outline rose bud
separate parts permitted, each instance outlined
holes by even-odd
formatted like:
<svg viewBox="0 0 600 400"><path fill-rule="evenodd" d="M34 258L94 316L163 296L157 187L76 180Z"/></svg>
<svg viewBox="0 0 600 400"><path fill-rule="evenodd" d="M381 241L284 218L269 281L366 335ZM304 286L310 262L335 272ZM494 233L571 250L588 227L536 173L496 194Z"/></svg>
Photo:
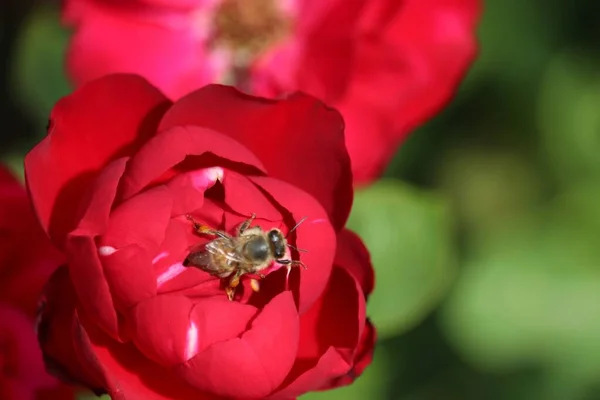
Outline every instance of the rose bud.
<svg viewBox="0 0 600 400"><path fill-rule="evenodd" d="M346 122L346 140L356 184L367 183L380 175L406 136L440 110L452 97L476 54L475 28L480 14L480 0L361 0L357 1L221 0L65 0L64 22L75 30L68 53L67 66L72 80L79 85L108 73L122 72L141 74L173 99L177 99L203 85L214 82L230 84L255 95L278 98L299 90L317 97L340 110Z"/></svg>
<svg viewBox="0 0 600 400"><path fill-rule="evenodd" d="M0 355L0 400L41 400L48 399L65 400L74 398L73 390L60 382L46 372L41 352L37 343L35 331L35 313L42 289L51 274L62 261L60 253L55 250L35 219L25 190L9 171L0 165L0 277Z"/></svg>
<svg viewBox="0 0 600 400"><path fill-rule="evenodd" d="M41 316L39 340L46 357L61 373L99 393L108 393L112 399L292 399L304 393L349 384L370 362L376 333L365 317L365 301L374 286L369 254L358 236L345 229L353 195L349 157L344 146L343 121L339 113L306 94L296 93L278 101L248 96L230 87L210 84L173 103L141 77L130 75L108 75L83 86L57 103L51 114L48 135L25 157L26 181L40 223L67 258L66 266L56 272L47 288ZM266 251L252 241L258 237L268 240ZM281 232L277 242L290 245L278 248L271 232ZM281 252L264 264L263 250L270 254ZM235 286L231 280L236 271L253 272L241 274Z"/></svg>

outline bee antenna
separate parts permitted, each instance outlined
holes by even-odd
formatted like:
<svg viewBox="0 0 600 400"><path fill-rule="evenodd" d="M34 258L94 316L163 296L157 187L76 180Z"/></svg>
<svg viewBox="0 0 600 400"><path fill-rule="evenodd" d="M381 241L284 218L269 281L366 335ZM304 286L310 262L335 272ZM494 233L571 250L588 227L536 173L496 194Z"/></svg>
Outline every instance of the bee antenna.
<svg viewBox="0 0 600 400"><path fill-rule="evenodd" d="M305 249L301 249L294 246L290 244L287 244L287 246L299 252L309 253L307 252L309 251Z"/></svg>
<svg viewBox="0 0 600 400"><path fill-rule="evenodd" d="M301 225L307 218L305 215L292 229L290 229L286 235L286 239L287 237L287 236Z"/></svg>

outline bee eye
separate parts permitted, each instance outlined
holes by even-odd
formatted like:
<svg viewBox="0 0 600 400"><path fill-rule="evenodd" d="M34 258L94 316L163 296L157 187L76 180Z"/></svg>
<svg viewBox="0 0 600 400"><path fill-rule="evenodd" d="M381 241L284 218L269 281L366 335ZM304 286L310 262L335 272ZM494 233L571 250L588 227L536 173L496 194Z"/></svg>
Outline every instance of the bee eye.
<svg viewBox="0 0 600 400"><path fill-rule="evenodd" d="M286 249L285 240L283 236L279 230L273 230L269 231L267 235L272 247L275 257L279 259L285 255Z"/></svg>
<svg viewBox="0 0 600 400"><path fill-rule="evenodd" d="M280 237L277 231L273 230L272 230L268 232L268 236L269 240L273 243L277 243L280 241Z"/></svg>

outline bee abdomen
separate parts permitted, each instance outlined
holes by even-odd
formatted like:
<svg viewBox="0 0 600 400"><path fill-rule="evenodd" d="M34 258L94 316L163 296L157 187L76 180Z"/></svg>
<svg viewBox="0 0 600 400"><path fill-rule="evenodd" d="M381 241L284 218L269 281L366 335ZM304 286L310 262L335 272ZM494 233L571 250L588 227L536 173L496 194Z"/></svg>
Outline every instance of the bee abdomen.
<svg viewBox="0 0 600 400"><path fill-rule="evenodd" d="M195 252L197 253L192 253L187 256L183 263L184 266L190 266L205 267L210 265L212 260L211 259L211 254L206 252Z"/></svg>

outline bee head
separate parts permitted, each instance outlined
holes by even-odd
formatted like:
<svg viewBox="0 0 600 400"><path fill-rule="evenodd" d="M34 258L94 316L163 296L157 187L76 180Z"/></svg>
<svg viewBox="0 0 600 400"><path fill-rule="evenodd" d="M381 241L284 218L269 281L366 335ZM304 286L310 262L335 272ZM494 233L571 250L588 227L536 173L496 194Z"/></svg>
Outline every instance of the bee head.
<svg viewBox="0 0 600 400"><path fill-rule="evenodd" d="M276 259L280 259L285 256L286 250L286 242L285 238L282 233L279 229L272 229L267 232L267 236L274 256Z"/></svg>

